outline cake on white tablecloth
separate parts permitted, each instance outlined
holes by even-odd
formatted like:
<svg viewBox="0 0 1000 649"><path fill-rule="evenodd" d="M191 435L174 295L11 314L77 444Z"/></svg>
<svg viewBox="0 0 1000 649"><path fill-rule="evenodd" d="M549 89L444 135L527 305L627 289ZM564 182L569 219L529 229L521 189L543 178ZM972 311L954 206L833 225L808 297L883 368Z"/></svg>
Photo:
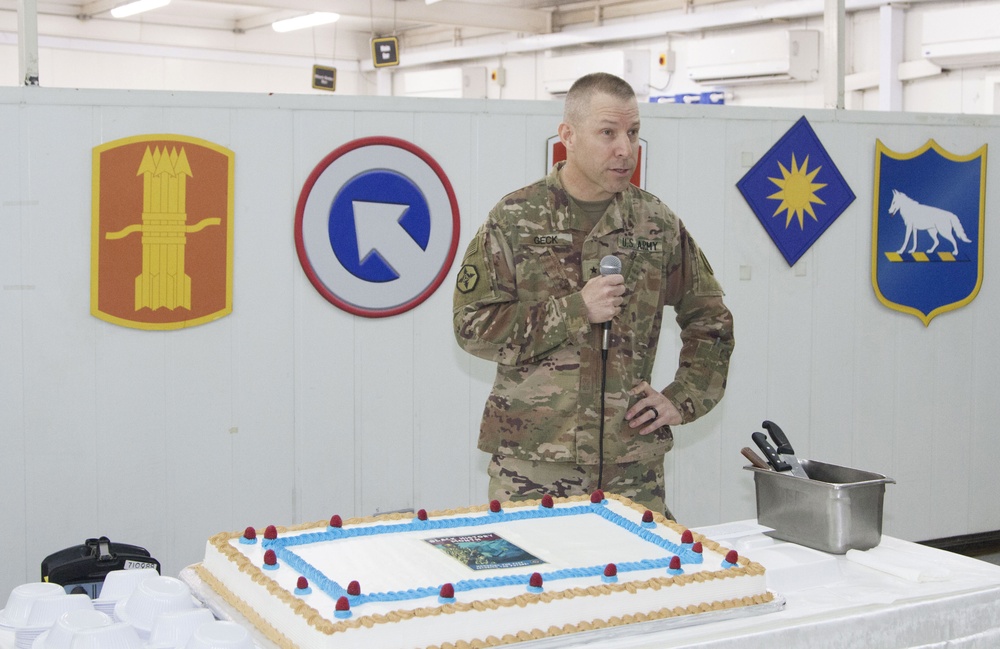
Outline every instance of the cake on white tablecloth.
<svg viewBox="0 0 1000 649"><path fill-rule="evenodd" d="M767 591L763 567L621 497L596 492L589 498L583 497L502 504L412 515L397 514L342 521L335 515L328 522L221 533L208 540L204 560L194 568L202 582L280 647L395 649L406 647L485 647L614 626L767 603L774 596Z"/></svg>

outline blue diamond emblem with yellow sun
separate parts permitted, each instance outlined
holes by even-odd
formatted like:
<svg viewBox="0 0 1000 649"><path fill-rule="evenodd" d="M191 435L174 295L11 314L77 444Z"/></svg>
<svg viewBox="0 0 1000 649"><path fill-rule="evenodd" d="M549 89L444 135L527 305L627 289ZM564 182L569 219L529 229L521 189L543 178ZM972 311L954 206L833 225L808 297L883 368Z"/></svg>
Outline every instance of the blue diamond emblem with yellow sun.
<svg viewBox="0 0 1000 649"><path fill-rule="evenodd" d="M819 237L854 200L855 195L829 156L804 115L786 133L738 182L737 186L744 198L790 266L794 265Z"/></svg>

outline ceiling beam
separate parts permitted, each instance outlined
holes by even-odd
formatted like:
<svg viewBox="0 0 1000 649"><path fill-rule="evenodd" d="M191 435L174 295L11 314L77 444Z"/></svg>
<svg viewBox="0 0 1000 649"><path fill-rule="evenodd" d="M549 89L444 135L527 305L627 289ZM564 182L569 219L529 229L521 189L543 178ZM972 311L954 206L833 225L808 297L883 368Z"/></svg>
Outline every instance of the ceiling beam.
<svg viewBox="0 0 1000 649"><path fill-rule="evenodd" d="M684 11L609 25L562 31L496 42L422 49L418 51L408 51L393 71L406 67L460 62L466 60L495 58L507 55L570 47L589 46L621 41L625 42L648 38L759 24L822 15L825 0L778 0L769 3L700 13L688 13ZM879 8L886 0L845 0L846 11L859 11ZM372 62L361 60L361 71L374 70ZM931 2L935 0L908 0L912 3Z"/></svg>
<svg viewBox="0 0 1000 649"><path fill-rule="evenodd" d="M319 11L335 12L344 17L398 21L402 23L419 23L445 25L456 27L487 27L497 31L533 34L547 33L550 29L550 11L506 7L501 10L491 9L480 5L457 0L431 5L413 2L397 2L393 0L373 0L371 4L358 2L354 0L208 0L215 3L257 7L276 10L283 9L299 11L304 14ZM114 0L94 0L91 4L95 5Z"/></svg>

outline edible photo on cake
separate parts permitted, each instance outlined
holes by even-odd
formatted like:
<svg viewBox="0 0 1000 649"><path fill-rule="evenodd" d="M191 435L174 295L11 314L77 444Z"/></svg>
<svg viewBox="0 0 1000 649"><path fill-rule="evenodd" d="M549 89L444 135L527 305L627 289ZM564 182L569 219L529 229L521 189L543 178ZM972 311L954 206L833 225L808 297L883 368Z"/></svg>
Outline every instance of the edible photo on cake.
<svg viewBox="0 0 1000 649"><path fill-rule="evenodd" d="M463 563L473 570L513 568L543 563L543 561L495 533L486 533L464 536L451 536L427 539L427 542Z"/></svg>

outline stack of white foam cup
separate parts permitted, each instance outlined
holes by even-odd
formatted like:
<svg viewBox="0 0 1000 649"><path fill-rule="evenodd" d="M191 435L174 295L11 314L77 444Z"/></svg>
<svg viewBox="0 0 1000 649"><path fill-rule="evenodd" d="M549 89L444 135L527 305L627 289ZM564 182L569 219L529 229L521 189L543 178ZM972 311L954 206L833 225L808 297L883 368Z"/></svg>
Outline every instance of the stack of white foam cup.
<svg viewBox="0 0 1000 649"><path fill-rule="evenodd" d="M255 643L247 630L238 624L219 620L193 596L189 586L179 579L159 575L155 569L113 571L105 577L99 597L93 600L85 595L69 594L58 584L41 582L24 584L12 590L4 609L0 611L0 649L255 649Z"/></svg>

